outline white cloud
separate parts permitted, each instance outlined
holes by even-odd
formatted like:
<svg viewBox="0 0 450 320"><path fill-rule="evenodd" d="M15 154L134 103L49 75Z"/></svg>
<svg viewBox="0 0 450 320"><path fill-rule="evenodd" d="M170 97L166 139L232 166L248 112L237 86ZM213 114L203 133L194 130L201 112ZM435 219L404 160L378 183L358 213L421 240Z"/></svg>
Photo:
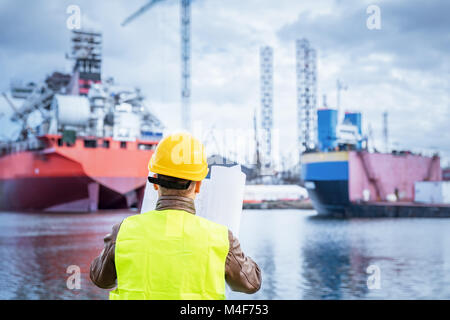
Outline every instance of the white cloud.
<svg viewBox="0 0 450 320"><path fill-rule="evenodd" d="M205 127L252 129L254 108L259 108L259 46L270 45L274 47L274 127L280 130L280 147L286 154L296 156L292 150L296 145L295 39L306 35L318 51L318 102L321 107L322 94L327 94L329 106L335 106L336 79L341 77L349 86L349 90L342 93L342 106L362 111L364 126L371 122L377 141L381 141L381 112L390 110L390 138L406 148L426 149L435 144L450 160L450 140L441 132L448 132L450 84L448 80L450 69L447 47L439 43L444 39L436 31L449 25L442 19L426 19L420 11L432 16L432 10L443 6L444 2L431 2L421 7L407 2L395 3L381 1L382 31L368 31L365 25L367 2L317 1L309 2L288 0L272 1L253 0L241 1L196 0L192 5L192 118L202 121ZM0 67L2 71L1 87L4 91L12 77L37 80L56 69L65 69L64 54L67 50L69 32L65 30L66 6L73 3L81 6L84 23L90 27L100 28L104 35L104 76L113 75L117 82L141 87L152 109L169 128L180 127L180 76L179 1L168 1L158 4L124 28L119 24L130 14L144 4L145 0L119 1L61 1L26 7L19 1L3 5L9 16L16 14L18 29L8 28L10 36L0 35ZM448 70L439 74L440 67L446 63Z"/></svg>

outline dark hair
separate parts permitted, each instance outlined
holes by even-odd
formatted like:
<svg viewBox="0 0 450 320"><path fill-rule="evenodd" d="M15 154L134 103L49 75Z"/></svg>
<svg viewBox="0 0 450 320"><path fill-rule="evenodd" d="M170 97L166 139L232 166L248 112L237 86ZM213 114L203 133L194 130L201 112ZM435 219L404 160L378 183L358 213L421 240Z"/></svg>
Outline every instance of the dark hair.
<svg viewBox="0 0 450 320"><path fill-rule="evenodd" d="M191 181L191 183L188 188L183 190L171 189L160 186L162 194L166 194L169 193L173 195L183 195L189 193L189 192L194 184L195 185L191 180L183 179L175 177L159 174L157 174L157 178L171 182L173 182L181 185L186 184Z"/></svg>

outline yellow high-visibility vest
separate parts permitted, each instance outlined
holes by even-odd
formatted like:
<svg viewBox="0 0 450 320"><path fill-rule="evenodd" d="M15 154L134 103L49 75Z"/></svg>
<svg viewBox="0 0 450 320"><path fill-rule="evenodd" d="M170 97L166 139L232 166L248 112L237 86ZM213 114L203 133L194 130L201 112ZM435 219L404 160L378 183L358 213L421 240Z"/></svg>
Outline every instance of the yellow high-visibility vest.
<svg viewBox="0 0 450 320"><path fill-rule="evenodd" d="M225 263L229 248L228 230L225 226L215 223L182 210L166 210L158 211L154 210L149 212L128 217L122 222L117 236L115 248L115 262L118 285L116 289L110 292L110 299L131 299L135 300L150 299L162 299L166 300L185 299L197 300L202 299L225 299Z"/></svg>

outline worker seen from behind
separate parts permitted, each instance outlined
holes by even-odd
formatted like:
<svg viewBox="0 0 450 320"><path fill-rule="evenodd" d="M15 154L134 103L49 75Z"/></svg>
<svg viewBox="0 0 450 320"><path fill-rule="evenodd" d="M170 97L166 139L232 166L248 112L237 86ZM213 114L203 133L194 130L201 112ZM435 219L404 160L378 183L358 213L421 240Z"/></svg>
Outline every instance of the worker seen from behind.
<svg viewBox="0 0 450 320"><path fill-rule="evenodd" d="M224 226L195 215L194 199L201 189L201 184L208 172L205 149L201 142L188 133L178 133L166 137L160 141L149 163L149 170L155 174L148 178L159 195L155 210L127 217L120 223L113 226L112 232L104 238L104 248L100 255L91 262L90 277L96 286L105 289L117 288L110 292L110 299L162 299L166 300L185 299L225 299L225 280L233 291L248 293L255 293L261 287L261 273L257 264L242 252L238 239Z"/></svg>

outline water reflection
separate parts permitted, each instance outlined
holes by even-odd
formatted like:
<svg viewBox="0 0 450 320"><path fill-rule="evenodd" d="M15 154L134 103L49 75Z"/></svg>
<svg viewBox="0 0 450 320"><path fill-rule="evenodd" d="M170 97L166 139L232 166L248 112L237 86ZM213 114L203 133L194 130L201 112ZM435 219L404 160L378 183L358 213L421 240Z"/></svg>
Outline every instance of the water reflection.
<svg viewBox="0 0 450 320"><path fill-rule="evenodd" d="M349 272L349 251L348 240L345 235L341 235L337 233L333 235L324 232L318 237L311 234L311 230L309 230L301 236L303 236L302 243L304 244L300 253L304 258L304 265L302 275L304 277L305 293L305 298L312 299L342 299L342 294L341 287L347 280ZM317 229L321 230L320 226L316 226ZM319 224L324 221L317 222Z"/></svg>
<svg viewBox="0 0 450 320"><path fill-rule="evenodd" d="M282 210L254 210L244 212L239 237L243 250L257 262L262 270L263 280L261 290L252 296L232 292L227 295L232 299L424 299L450 299L450 219L428 219L324 220L312 218L313 212ZM103 236L111 230L111 226L133 213L129 212L72 215L0 213L0 299L107 299L108 292L95 287L89 280L89 266L92 259L102 250ZM78 265L81 270L81 290L69 290L66 286L66 281L69 276L66 272L68 265ZM370 290L367 286L368 275L365 271L369 265L377 265L381 272L381 290Z"/></svg>
<svg viewBox="0 0 450 320"><path fill-rule="evenodd" d="M275 264L273 259L274 253L269 243L265 243L261 248L266 254L259 259L262 259L257 261L265 266L264 267L262 274L264 281L265 285L261 289L259 294L264 297L271 300L276 298L276 282L277 280L275 276Z"/></svg>
<svg viewBox="0 0 450 320"><path fill-rule="evenodd" d="M263 271L264 278L261 293L250 298L268 298L267 291L271 293L275 286L275 299L448 299L450 295L450 246L449 219L378 219L326 220L313 218L310 213L280 210L268 212L258 211L247 211L242 225L241 240L244 250L255 256ZM369 275L366 268L371 265L379 267L381 289L369 289L367 283ZM273 243L274 250L270 252L265 249L265 242ZM239 294L233 294L231 298L244 298Z"/></svg>
<svg viewBox="0 0 450 320"><path fill-rule="evenodd" d="M105 299L108 293L93 286L89 279L89 266L92 259L100 253L104 235L108 233L112 224L124 218L127 214L97 215L56 215L10 214L2 213L0 217L0 268L0 298L5 299ZM66 272L68 265L78 265L81 270L81 290L69 290L66 285L66 281L69 276Z"/></svg>
<svg viewBox="0 0 450 320"><path fill-rule="evenodd" d="M303 245L300 253L304 258L304 266L303 271L305 294L305 299L338 299L363 298L367 293L367 287L366 283L368 275L366 271L371 259L366 254L365 246L347 232L352 221L344 220L321 220L310 218L308 221L309 226L306 233L302 234L302 241Z"/></svg>

